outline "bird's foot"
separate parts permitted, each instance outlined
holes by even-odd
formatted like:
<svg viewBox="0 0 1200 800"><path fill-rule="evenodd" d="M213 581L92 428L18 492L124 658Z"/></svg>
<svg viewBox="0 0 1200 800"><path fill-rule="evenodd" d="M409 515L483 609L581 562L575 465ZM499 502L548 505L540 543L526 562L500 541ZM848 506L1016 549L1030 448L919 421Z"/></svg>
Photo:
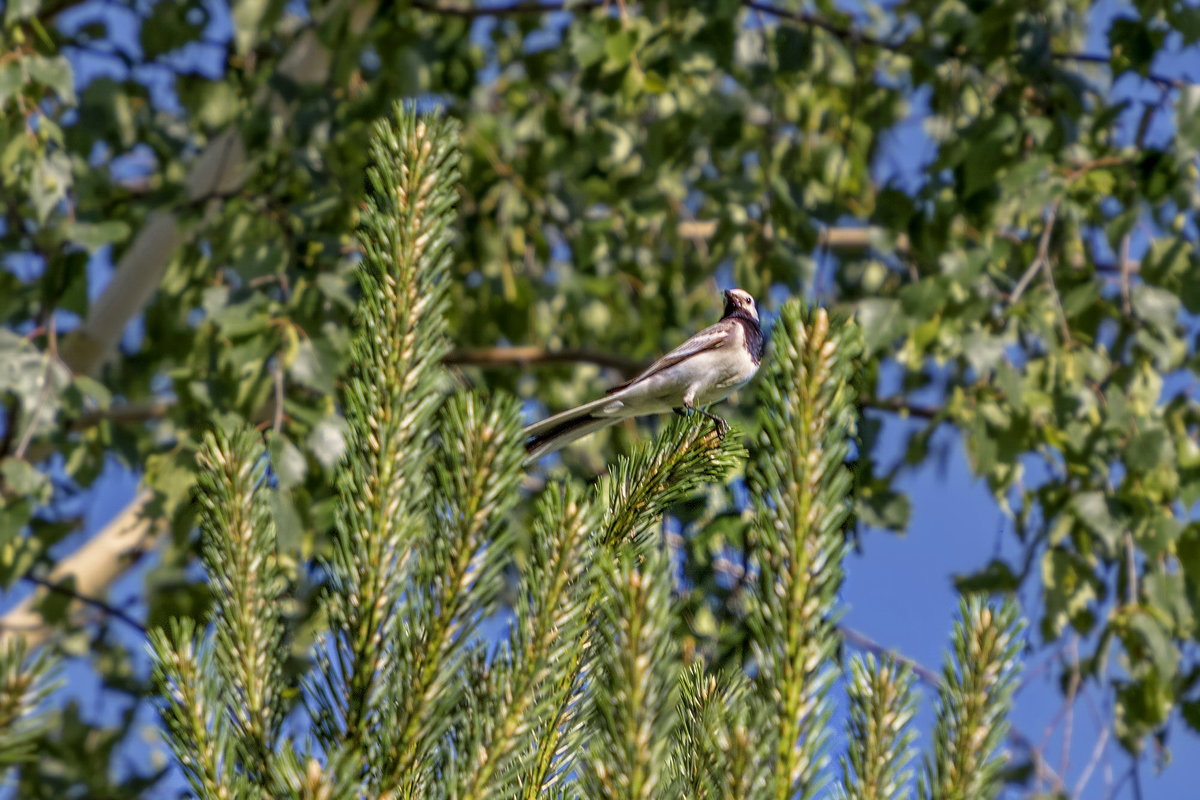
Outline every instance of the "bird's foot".
<svg viewBox="0 0 1200 800"><path fill-rule="evenodd" d="M713 421L718 436L723 439L730 429L729 424L722 418L703 410L699 410L699 412Z"/></svg>

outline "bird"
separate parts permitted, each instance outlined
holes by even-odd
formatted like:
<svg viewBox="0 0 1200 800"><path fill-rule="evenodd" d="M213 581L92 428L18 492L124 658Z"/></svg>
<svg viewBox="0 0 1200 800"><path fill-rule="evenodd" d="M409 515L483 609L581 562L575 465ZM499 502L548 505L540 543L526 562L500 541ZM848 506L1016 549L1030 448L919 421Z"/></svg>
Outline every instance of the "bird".
<svg viewBox="0 0 1200 800"><path fill-rule="evenodd" d="M726 398L752 378L758 370L766 345L755 300L749 292L735 288L724 291L724 312L719 322L695 334L657 360L636 377L607 391L605 396L527 426L523 431L528 462L555 451L576 440L630 417L673 411L678 414L700 413L713 421L719 435L724 436L729 427L727 422L703 408Z"/></svg>

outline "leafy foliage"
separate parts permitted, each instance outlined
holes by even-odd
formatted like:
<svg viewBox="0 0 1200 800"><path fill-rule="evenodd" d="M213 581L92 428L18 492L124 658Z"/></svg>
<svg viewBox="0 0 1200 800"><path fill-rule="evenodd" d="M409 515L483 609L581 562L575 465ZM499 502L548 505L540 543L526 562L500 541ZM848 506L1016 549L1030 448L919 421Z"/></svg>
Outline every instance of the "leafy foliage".
<svg viewBox="0 0 1200 800"><path fill-rule="evenodd" d="M761 586L750 621L755 634L755 662L767 709L764 718L773 730L761 739L773 789L770 795L778 799L815 796L819 792L832 707L828 698L839 642L834 629L836 596L841 580L845 541L843 529L849 517L852 477L845 465L854 428L852 381L859 345L856 328L818 308L805 315L796 300L783 308L775 335L773 359L758 400L762 430L759 453L748 476L757 507L757 542L763 550Z"/></svg>

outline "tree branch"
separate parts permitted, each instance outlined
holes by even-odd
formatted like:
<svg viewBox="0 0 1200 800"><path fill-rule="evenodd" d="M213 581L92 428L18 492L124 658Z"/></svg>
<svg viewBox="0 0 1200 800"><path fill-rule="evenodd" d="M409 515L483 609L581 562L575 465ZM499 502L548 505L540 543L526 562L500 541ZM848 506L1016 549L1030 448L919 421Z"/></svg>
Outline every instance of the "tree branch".
<svg viewBox="0 0 1200 800"><path fill-rule="evenodd" d="M26 575L23 579L40 587L49 592L61 595L72 599L83 605L89 606L100 611L105 615L116 619L136 630L144 636L147 632L146 627L128 613L107 602L94 597L84 595L64 585L31 575Z"/></svg>
<svg viewBox="0 0 1200 800"><path fill-rule="evenodd" d="M152 516L149 507L156 493L143 489L110 523L76 551L60 560L44 581L59 590L71 592L74 600L67 615L75 614L84 604L96 606L110 584L144 553L157 546L159 539L168 528L163 517ZM53 629L36 609L46 591L56 590L43 588L0 616L0 643L12 637L23 637L29 649L39 646L48 639ZM60 585L69 580L74 582L70 591Z"/></svg>

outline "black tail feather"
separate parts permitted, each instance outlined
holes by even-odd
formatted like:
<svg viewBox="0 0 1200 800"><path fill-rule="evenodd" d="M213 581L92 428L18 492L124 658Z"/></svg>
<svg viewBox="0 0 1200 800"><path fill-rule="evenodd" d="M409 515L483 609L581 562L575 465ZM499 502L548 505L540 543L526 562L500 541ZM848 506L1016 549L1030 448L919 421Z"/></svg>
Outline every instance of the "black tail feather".
<svg viewBox="0 0 1200 800"><path fill-rule="evenodd" d="M567 420L552 428L527 440L525 444L526 453L532 452L543 444L564 434L568 433L592 422L599 418L590 414L586 414L575 418Z"/></svg>

